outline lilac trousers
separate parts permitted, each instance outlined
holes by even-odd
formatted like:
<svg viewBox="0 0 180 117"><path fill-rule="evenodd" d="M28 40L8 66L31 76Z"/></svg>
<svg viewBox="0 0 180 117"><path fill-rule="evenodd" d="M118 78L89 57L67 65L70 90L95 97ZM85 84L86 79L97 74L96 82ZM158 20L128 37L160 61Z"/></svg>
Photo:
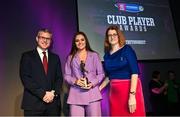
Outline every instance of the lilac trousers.
<svg viewBox="0 0 180 117"><path fill-rule="evenodd" d="M100 101L94 101L96 102L92 102L88 105L72 105L74 104L70 105L70 116L101 116L101 108Z"/></svg>

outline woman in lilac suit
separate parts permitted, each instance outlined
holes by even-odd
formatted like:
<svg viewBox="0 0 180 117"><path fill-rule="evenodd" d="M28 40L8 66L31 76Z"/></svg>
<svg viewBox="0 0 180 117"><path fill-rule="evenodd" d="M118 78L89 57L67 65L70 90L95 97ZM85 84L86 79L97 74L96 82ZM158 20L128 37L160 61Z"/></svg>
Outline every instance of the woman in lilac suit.
<svg viewBox="0 0 180 117"><path fill-rule="evenodd" d="M102 98L99 88L98 89L99 85L100 84L104 77L104 73L100 58L98 54L91 49L86 35L82 32L77 32L74 37L71 50L66 63L65 66L65 72L64 76L65 80L70 86L69 94L68 98L67 103L70 104L70 115L73 116L101 116L101 110L100 101Z"/></svg>

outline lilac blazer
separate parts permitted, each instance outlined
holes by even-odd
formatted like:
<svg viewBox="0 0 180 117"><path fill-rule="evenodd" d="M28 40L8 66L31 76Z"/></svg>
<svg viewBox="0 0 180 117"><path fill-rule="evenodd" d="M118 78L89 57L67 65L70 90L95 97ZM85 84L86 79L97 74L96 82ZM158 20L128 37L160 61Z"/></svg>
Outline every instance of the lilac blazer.
<svg viewBox="0 0 180 117"><path fill-rule="evenodd" d="M75 80L81 78L82 76L82 74L80 70L80 60L77 54L74 57L71 63L70 65L70 63L71 57L69 56L65 65L65 72L64 76L65 80L70 86L69 94L67 102L69 104L87 105L91 102L93 102L102 99L102 97L99 88L99 83L103 80L104 76L104 72L101 61L97 53L88 51L87 58L85 62L85 69L89 72L85 73L85 74L88 79L93 85L94 86L92 89L86 90L74 85Z"/></svg>

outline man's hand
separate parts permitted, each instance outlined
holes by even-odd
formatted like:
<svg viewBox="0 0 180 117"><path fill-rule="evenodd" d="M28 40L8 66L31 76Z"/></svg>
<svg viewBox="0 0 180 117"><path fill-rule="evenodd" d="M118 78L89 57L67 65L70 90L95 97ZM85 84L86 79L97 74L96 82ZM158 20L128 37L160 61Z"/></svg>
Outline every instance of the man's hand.
<svg viewBox="0 0 180 117"><path fill-rule="evenodd" d="M46 91L46 93L44 97L43 96L43 101L47 103L51 103L53 101L55 94L54 96L54 91Z"/></svg>

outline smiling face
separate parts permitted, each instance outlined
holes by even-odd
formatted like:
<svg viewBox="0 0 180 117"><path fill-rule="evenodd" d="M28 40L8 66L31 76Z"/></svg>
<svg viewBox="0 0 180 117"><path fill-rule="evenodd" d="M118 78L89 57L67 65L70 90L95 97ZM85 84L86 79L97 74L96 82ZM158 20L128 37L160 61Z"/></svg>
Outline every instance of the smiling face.
<svg viewBox="0 0 180 117"><path fill-rule="evenodd" d="M78 50L82 50L86 49L86 41L84 36L80 34L76 36L75 39L75 44Z"/></svg>
<svg viewBox="0 0 180 117"><path fill-rule="evenodd" d="M48 32L46 32L40 31L37 36L36 39L38 46L39 47L44 51L49 48L52 40L52 34L51 34Z"/></svg>
<svg viewBox="0 0 180 117"><path fill-rule="evenodd" d="M106 30L105 36L104 47L105 52L107 52L111 50L113 46L115 47L119 47L117 46L122 47L126 44L126 43L125 39L126 40L124 35L122 31L120 30L118 26L114 25L111 26L109 26Z"/></svg>
<svg viewBox="0 0 180 117"><path fill-rule="evenodd" d="M108 33L108 38L109 44L113 46L114 45L120 44L119 43L118 35L116 31L117 30L109 30Z"/></svg>

